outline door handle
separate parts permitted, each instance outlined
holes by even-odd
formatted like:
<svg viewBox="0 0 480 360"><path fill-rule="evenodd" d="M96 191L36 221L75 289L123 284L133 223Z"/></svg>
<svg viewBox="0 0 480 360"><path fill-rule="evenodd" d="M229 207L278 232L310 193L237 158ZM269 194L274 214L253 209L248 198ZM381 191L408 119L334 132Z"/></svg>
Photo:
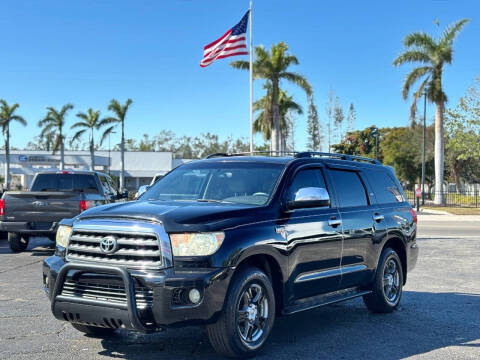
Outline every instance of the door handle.
<svg viewBox="0 0 480 360"><path fill-rule="evenodd" d="M328 225L332 227L336 227L342 224L342 220L334 218L331 218L330 220L329 218Z"/></svg>
<svg viewBox="0 0 480 360"><path fill-rule="evenodd" d="M383 220L384 220L385 216L384 218L384 215L380 214L375 214L373 217L374 221L379 222Z"/></svg>

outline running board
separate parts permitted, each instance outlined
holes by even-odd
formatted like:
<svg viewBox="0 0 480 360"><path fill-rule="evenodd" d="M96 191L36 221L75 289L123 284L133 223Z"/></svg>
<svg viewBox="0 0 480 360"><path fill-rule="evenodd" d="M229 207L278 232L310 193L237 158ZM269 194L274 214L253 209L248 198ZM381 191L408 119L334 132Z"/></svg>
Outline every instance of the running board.
<svg viewBox="0 0 480 360"><path fill-rule="evenodd" d="M295 303L285 308L282 313L285 315L287 315L306 310L347 300L368 294L372 292L371 290L361 290L357 288L351 288L324 294L314 296L302 299L296 300Z"/></svg>

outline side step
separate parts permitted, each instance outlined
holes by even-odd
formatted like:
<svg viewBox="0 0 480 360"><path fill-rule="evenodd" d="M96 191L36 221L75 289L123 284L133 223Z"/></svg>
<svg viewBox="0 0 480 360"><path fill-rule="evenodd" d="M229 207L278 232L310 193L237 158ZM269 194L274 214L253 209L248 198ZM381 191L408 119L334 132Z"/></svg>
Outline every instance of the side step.
<svg viewBox="0 0 480 360"><path fill-rule="evenodd" d="M357 288L351 288L324 294L314 296L302 299L296 300L293 304L288 306L283 310L283 314L287 315L306 310L351 299L357 297L365 295L371 293L371 290L361 290Z"/></svg>

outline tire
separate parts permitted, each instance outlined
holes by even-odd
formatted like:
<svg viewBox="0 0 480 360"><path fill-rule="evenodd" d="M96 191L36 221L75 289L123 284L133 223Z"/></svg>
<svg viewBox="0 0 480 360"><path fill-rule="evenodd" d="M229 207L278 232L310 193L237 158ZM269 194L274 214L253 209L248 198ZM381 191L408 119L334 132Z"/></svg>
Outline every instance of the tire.
<svg viewBox="0 0 480 360"><path fill-rule="evenodd" d="M371 312L378 313L389 313L395 310L400 302L403 290L403 271L402 264L398 255L392 248L387 248L382 251L377 269L374 283L372 289L372 293L363 296L363 299L366 306Z"/></svg>
<svg viewBox="0 0 480 360"><path fill-rule="evenodd" d="M10 248L13 253L17 253L25 251L27 249L29 241L29 237L25 235L20 236L20 234L16 233L8 233L8 240L9 246Z"/></svg>
<svg viewBox="0 0 480 360"><path fill-rule="evenodd" d="M112 336L114 334L115 330L110 328L106 328L90 326L81 324L74 323L70 323L75 329L92 337L99 337L99 338Z"/></svg>
<svg viewBox="0 0 480 360"><path fill-rule="evenodd" d="M241 270L234 278L227 294L224 309L215 323L207 325L207 332L211 343L216 352L222 355L230 357L251 357L257 354L264 345L273 327L275 316L275 298L271 282L267 275L257 268L253 267L248 267Z"/></svg>

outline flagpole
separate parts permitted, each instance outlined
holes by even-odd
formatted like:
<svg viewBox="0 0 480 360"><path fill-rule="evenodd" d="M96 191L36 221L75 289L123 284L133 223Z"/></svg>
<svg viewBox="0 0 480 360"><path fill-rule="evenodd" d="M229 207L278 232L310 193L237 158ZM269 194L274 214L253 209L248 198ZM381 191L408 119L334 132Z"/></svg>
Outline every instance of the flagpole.
<svg viewBox="0 0 480 360"><path fill-rule="evenodd" d="M254 135L253 130L253 48L252 43L253 45L252 38L252 0L250 0L250 5L249 18L250 28L249 45L250 49L249 53L250 57L250 62L249 66L250 76L250 152L254 152L253 135Z"/></svg>

